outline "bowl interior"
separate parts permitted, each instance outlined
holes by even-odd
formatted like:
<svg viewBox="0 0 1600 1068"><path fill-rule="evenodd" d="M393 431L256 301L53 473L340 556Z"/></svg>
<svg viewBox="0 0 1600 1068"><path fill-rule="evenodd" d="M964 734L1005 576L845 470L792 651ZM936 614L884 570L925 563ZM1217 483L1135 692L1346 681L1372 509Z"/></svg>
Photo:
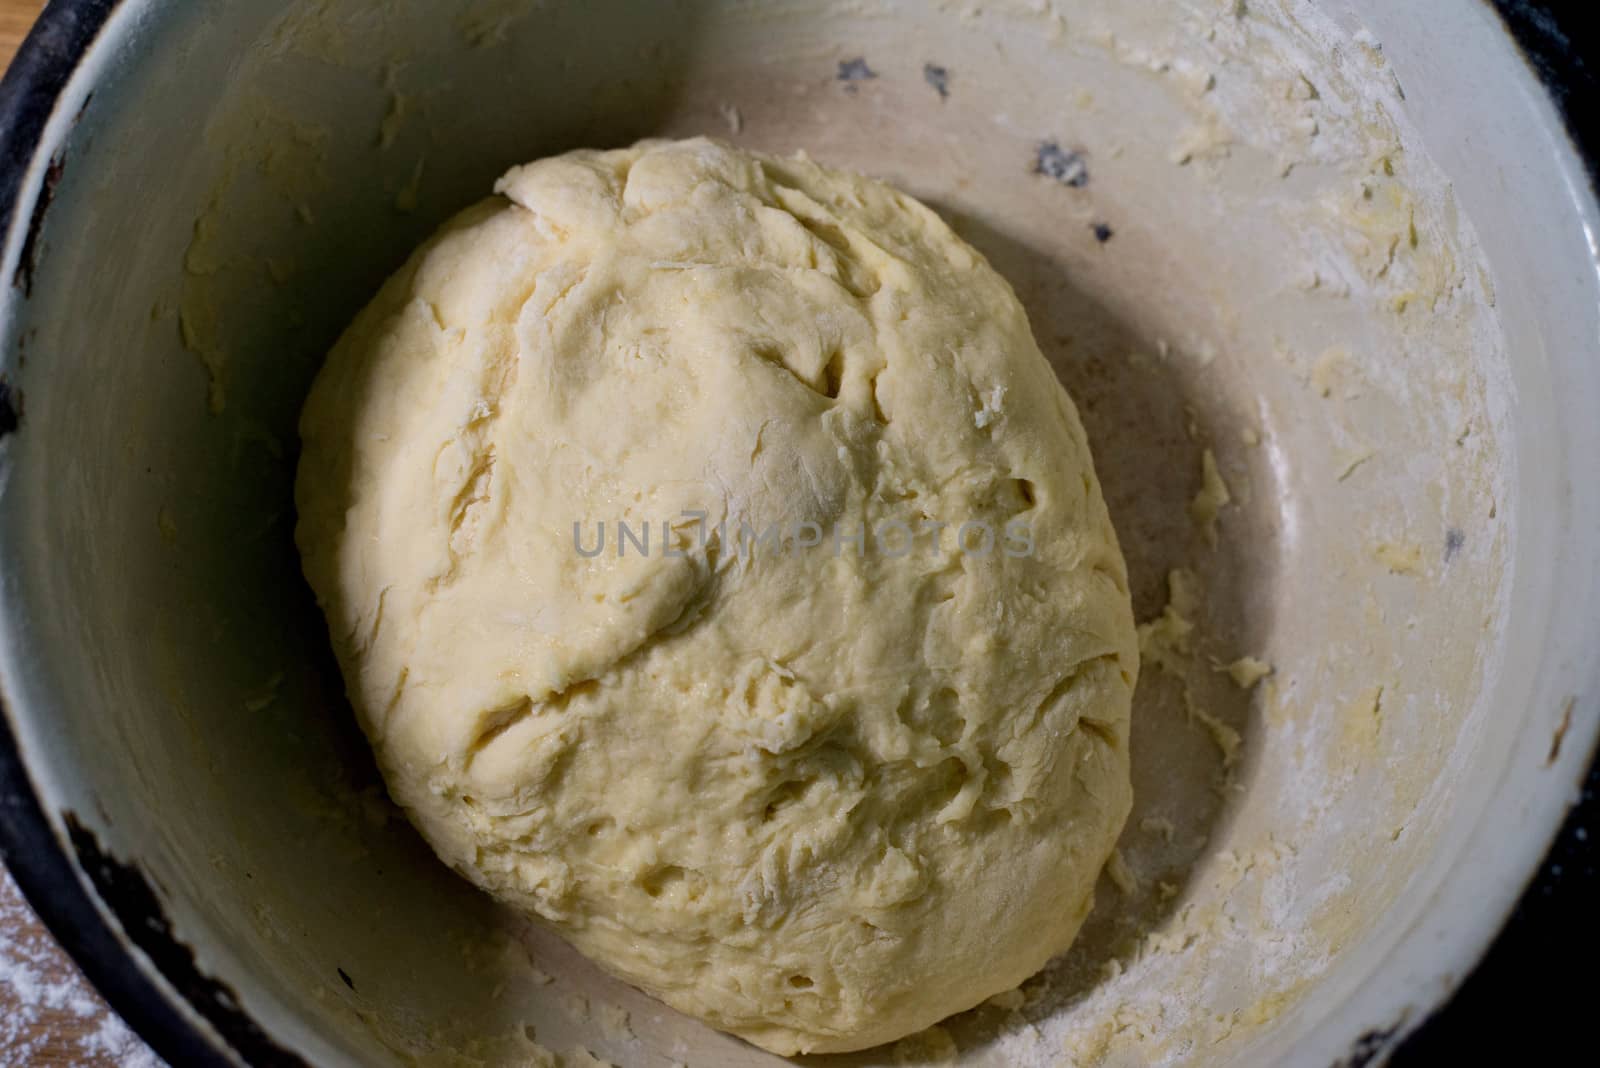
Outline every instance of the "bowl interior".
<svg viewBox="0 0 1600 1068"><path fill-rule="evenodd" d="M1461 861L1486 810L1545 789L1517 761L1530 735L1542 754L1589 658L1553 665L1586 631L1566 625L1546 566L1594 532L1565 478L1584 447L1574 421L1597 376L1580 358L1595 310L1574 199L1552 196L1564 162L1552 115L1487 11L1456 4L1150 2L963 3L318 2L224 7L127 1L112 17L51 128L60 164L26 260L4 318L7 384L25 400L21 426L2 446L6 693L40 794L147 876L175 930L276 1043L317 1063L527 1063L536 1045L632 1065L777 1063L610 980L539 928L507 914L437 863L388 801L350 713L291 540L297 411L324 352L389 271L442 220L484 195L507 166L569 148L702 133L887 177L934 206L1014 283L1045 353L1079 402L1132 573L1137 617L1151 624L1134 728L1136 807L1084 938L1017 997L945 1024L963 1063L1269 1063L1355 1039L1373 1020L1347 1012ZM1418 1016L1493 929L1526 859L1463 921L1466 947L1409 960ZM936 1035L819 1064L932 1063L949 1049ZM1533 803L1528 856L1552 826ZM1545 170L1505 163L1544 148Z"/></svg>

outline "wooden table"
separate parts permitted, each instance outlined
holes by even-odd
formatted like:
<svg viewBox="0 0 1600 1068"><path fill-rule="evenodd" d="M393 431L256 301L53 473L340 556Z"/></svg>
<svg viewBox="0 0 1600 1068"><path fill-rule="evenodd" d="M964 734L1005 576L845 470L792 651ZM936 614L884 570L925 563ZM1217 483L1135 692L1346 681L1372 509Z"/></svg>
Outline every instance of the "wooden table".
<svg viewBox="0 0 1600 1068"><path fill-rule="evenodd" d="M0 0L0 71L5 68L43 5L42 0Z"/></svg>
<svg viewBox="0 0 1600 1068"><path fill-rule="evenodd" d="M0 867L0 1068L159 1068L160 1062L126 1027L94 991L22 899L9 874ZM0 70L5 69L43 5L42 0L0 0Z"/></svg>

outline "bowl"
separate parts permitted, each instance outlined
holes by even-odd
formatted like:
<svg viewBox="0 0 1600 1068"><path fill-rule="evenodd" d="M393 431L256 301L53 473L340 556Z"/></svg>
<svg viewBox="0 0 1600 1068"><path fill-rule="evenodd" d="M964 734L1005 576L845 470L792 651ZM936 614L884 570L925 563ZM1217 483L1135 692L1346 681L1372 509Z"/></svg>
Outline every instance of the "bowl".
<svg viewBox="0 0 1600 1068"><path fill-rule="evenodd" d="M356 1065L534 1063L737 1066L779 1063L610 979L537 924L504 911L439 864L388 800L349 709L291 541L296 416L312 376L343 325L420 240L513 164L574 147L703 134L887 177L934 206L1016 286L1044 351L1079 402L1128 559L1146 656L1132 737L1136 806L1079 944L1023 988L889 1048L811 1060L818 1064L1371 1064L1451 993L1499 927L1574 798L1600 728L1600 500L1589 468L1600 451L1600 298L1595 194L1556 108L1490 5L1452 0L1151 0L961 0L308 1L203 6L153 0L62 0L50 6L6 81L0 115L4 299L0 306L0 771L6 856L31 902L110 1000L171 1063Z"/></svg>

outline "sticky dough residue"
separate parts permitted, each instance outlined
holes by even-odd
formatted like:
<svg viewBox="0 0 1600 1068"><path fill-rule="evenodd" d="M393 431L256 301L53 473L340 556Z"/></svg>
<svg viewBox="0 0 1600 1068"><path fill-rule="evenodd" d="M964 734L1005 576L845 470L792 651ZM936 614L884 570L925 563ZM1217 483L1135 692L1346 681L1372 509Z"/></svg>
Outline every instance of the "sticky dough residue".
<svg viewBox="0 0 1600 1068"><path fill-rule="evenodd" d="M1202 610L1202 592L1199 578L1192 570L1180 569L1169 574L1169 599L1160 616L1139 626L1140 649L1143 664L1153 666L1177 680L1182 687L1183 704L1190 721L1204 728L1222 755L1224 772L1231 772L1238 760L1243 741L1241 733L1196 699L1194 680L1197 674L1218 669L1201 661L1195 654L1196 621ZM1273 670L1269 664L1252 656L1242 656L1221 669L1240 689L1249 689Z"/></svg>
<svg viewBox="0 0 1600 1068"><path fill-rule="evenodd" d="M1215 547L1217 540L1217 520L1222 509L1233 501L1232 493L1219 470L1214 452L1208 448L1203 450L1201 462L1201 487L1190 505L1190 516L1202 532L1208 545Z"/></svg>
<svg viewBox="0 0 1600 1068"><path fill-rule="evenodd" d="M182 346L197 357L206 375L206 404L212 415L221 415L227 407L227 380L230 362L229 294L238 293L242 278L255 279L254 285L279 285L294 272L294 264L275 258L262 258L244 246L234 231L242 212L259 208L261 190L267 190L266 205L285 214L285 225L305 227L316 222L310 203L327 182L326 157L330 133L326 127L286 114L263 100L256 104L255 134L246 142L230 141L223 153L221 169L196 220L183 262L183 274L174 316ZM151 313L157 320L171 314L165 306L157 306Z"/></svg>

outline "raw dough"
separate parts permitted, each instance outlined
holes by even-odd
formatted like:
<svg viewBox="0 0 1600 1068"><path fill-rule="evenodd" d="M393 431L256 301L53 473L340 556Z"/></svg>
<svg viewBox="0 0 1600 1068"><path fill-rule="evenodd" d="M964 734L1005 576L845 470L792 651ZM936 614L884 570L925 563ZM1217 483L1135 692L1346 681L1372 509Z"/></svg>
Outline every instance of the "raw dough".
<svg viewBox="0 0 1600 1068"><path fill-rule="evenodd" d="M297 538L358 712L393 794L444 860L494 895L547 919L592 959L678 1008L777 1052L850 1050L896 1039L1017 985L1072 941L1129 809L1128 718L1138 654L1124 567L1076 411L1034 342L1009 286L929 209L879 182L697 140L568 155L512 169L491 198L454 218L389 281L334 348L303 412ZM650 552L616 543L617 521L649 530ZM985 522L995 539L987 556L979 527L956 549L959 526ZM779 524L785 546L738 537Z"/></svg>

